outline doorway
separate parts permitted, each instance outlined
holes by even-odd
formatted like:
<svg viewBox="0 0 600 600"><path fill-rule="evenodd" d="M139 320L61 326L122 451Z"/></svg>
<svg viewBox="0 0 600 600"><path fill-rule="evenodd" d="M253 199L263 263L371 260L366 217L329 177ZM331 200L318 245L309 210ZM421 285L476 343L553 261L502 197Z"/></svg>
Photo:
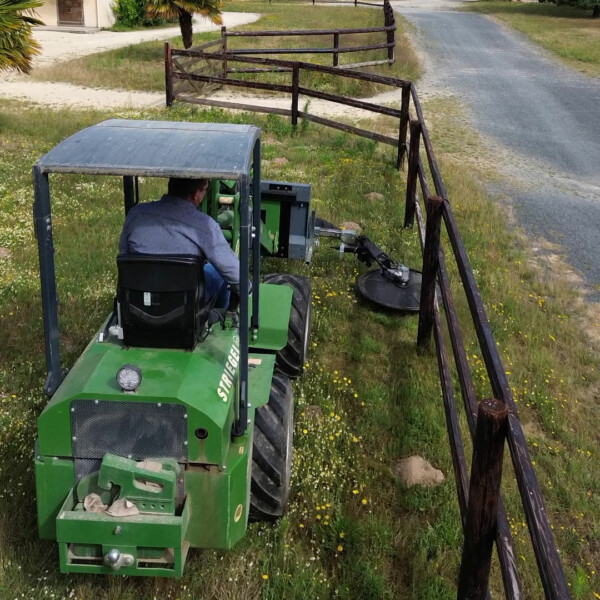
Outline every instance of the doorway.
<svg viewBox="0 0 600 600"><path fill-rule="evenodd" d="M83 0L58 0L58 25L84 25L83 12Z"/></svg>

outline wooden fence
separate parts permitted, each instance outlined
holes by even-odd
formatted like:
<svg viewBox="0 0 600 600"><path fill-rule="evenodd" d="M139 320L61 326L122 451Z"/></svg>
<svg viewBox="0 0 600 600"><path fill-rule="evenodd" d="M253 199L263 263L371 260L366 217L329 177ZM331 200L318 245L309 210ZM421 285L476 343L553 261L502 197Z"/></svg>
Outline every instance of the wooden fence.
<svg viewBox="0 0 600 600"><path fill-rule="evenodd" d="M392 64L394 60L395 36L396 26L394 12L388 0L384 0L384 4L376 5L383 8L384 20L384 27L371 28L300 30L252 31L234 31L228 32L224 26L222 30L222 38L224 38L223 51L233 55L264 55L317 54L332 54L332 66L339 66L339 54L383 49L387 51L387 57L384 59L361 63L345 64L343 68L355 68L383 64ZM284 48L244 48L228 49L227 38L303 37L332 36L332 47ZM356 46L340 46L340 36L372 34L373 33L384 33L386 37L386 42L375 44L364 43Z"/></svg>
<svg viewBox="0 0 600 600"><path fill-rule="evenodd" d="M344 64L343 68L354 68L384 64L392 64L394 60L395 36L395 21L382 27L370 28L316 30L264 31L235 31L229 32L222 28L222 35L225 39L224 51L233 56L310 54L331 54L333 67L339 66L339 58L340 54L382 49L387 51L387 57L383 59L360 63ZM226 39L236 37L292 37L296 36L332 36L332 47L278 48L244 48L228 49ZM340 46L340 36L345 35L354 35L367 33L386 33L386 41L378 44L364 44L356 46Z"/></svg>
<svg viewBox="0 0 600 600"><path fill-rule="evenodd" d="M382 7L385 5L383 3L373 2L369 2L362 0L317 0L319 4L327 4L350 5L358 6L360 5L367 6ZM314 6L315 4L315 0L297 0L300 2L306 2L311 1ZM270 4L273 0L268 0ZM292 0L284 0L288 2Z"/></svg>
<svg viewBox="0 0 600 600"><path fill-rule="evenodd" d="M231 67L232 61L243 62L243 57L273 55L332 54L332 67L340 67L340 55L375 50L385 50L385 58L341 65L346 69L394 63L394 57L396 24L393 10L388 0L384 0L383 6L384 27L341 29L315 30L261 31L229 31L223 26L221 30L221 38L200 45L187 50L175 50L169 44L165 44L165 66L167 101L167 106L171 105L174 99L192 102L192 96L201 97L225 85L237 86L235 79L229 76L243 74L268 75L273 73L292 72L292 66L270 62L259 63L263 67ZM273 48L231 48L230 38L315 37L331 37L332 45L319 47ZM361 36L378 33L384 34L386 41L377 43L362 42L357 45L341 45L342 39L347 36ZM267 89L273 91L282 91L275 85L266 88L267 82L262 82L262 87L253 89Z"/></svg>
<svg viewBox="0 0 600 600"><path fill-rule="evenodd" d="M488 596L487 586L493 538L495 541L507 600L521 600L523 596L510 529L499 489L502 466L501 446L506 438L545 596L549 600L563 600L571 597L565 578L517 410L500 356L434 153L415 86L411 83L402 90L411 100L409 129L410 133L405 212L405 226L410 227L416 215L423 249L423 277L417 341L420 346L428 348L433 332L457 490L465 537L459 584L459 598L484 598ZM467 301L495 400L479 401L476 392L450 285L445 256L439 239L443 222L446 229ZM474 442L470 481L462 440L449 358L444 339L440 299L442 303L469 432ZM436 292L436 280L439 286L441 299ZM425 221L421 203L425 210Z"/></svg>
<svg viewBox="0 0 600 600"><path fill-rule="evenodd" d="M394 89L408 89L409 82L381 75L302 62L208 52L201 50L175 50L167 41L165 45L166 85L166 103L168 107L176 100L197 104L289 116L294 127L300 119L317 123L397 147L397 165L401 165L405 152L409 119L408 112L409 94L403 93L401 98L402 106L398 109L305 87L300 85L301 75L308 72L333 75L340 79L351 79L365 81ZM392 117L398 121L397 133L393 136L367 130L301 110L298 105L300 97L318 99ZM218 100L175 89L175 82L188 81L194 84L208 84L258 90L274 91L290 95L290 108L285 108ZM277 84L230 77L230 74L241 72L274 72L288 72L290 79L289 83ZM196 65L204 63L200 68L215 74L186 71L178 67L180 57L197 59ZM231 62L260 67L237 69L231 68Z"/></svg>
<svg viewBox="0 0 600 600"><path fill-rule="evenodd" d="M399 169L408 155L405 226L410 228L417 220L423 252L422 285L417 344L427 349L434 340L459 504L465 538L458 587L458 599L483 599L489 597L488 583L493 541L496 547L507 600L522 600L523 596L509 524L500 492L503 450L507 442L545 596L549 600L566 600L570 595L518 414L508 381L457 225L426 126L416 88L411 82L368 73L304 63L235 55L234 60L244 63L286 69L291 75L291 84L280 85L226 78L223 74L231 71L225 66L219 76L172 73L171 78L288 93L291 98L291 107L284 109L216 101L206 98L180 98L196 103L290 116L293 126L301 118L388 144L396 147L396 162ZM494 397L490 399L478 399L450 284L445 255L440 239L443 225L446 230L466 298ZM305 88L299 85L300 75L305 70L370 81L398 90L400 109ZM398 134L392 137L300 111L298 105L299 96L321 99L397 118ZM473 440L474 449L469 476L460 425L450 358L444 335L444 325L447 329L470 436ZM221 64L232 59L229 53L211 55L209 59ZM167 104L178 98L167 86ZM167 59L184 51L172 51L167 44ZM202 51L193 51L185 56L206 57Z"/></svg>

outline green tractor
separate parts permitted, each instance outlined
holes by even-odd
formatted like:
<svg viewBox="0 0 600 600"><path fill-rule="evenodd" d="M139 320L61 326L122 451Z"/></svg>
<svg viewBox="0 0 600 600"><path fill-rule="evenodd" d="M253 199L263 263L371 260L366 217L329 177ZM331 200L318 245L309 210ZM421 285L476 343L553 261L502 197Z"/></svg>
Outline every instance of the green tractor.
<svg viewBox="0 0 600 600"><path fill-rule="evenodd" d="M39 536L58 542L61 572L181 577L189 547L230 549L245 535L248 519L275 519L282 515L289 494L294 412L291 379L301 375L307 352L311 315L311 289L307 279L283 274L260 277L260 254L311 261L315 215L310 212L310 186L260 180L261 130L252 126L190 123L110 120L83 130L63 141L37 162L33 169L35 190L34 217L39 250L47 366L46 392L51 398L39 417L35 459ZM69 371L61 364L49 179L51 173L120 176L123 181L125 213L139 200L138 177L209 178L208 198L201 208L218 221L240 260L239 308L225 312L212 310L203 294L203 262L199 257L123 255L117 258L118 283L114 310Z"/></svg>

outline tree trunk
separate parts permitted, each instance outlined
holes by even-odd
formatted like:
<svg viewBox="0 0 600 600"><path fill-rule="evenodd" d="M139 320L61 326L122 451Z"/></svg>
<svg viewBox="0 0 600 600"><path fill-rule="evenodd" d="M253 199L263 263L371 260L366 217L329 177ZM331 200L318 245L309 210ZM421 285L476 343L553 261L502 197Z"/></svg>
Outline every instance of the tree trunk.
<svg viewBox="0 0 600 600"><path fill-rule="evenodd" d="M180 9L178 17L181 31L184 48L188 49L192 46L193 40L192 14L184 9Z"/></svg>
<svg viewBox="0 0 600 600"><path fill-rule="evenodd" d="M600 18L600 4L597 4L593 6L592 18Z"/></svg>

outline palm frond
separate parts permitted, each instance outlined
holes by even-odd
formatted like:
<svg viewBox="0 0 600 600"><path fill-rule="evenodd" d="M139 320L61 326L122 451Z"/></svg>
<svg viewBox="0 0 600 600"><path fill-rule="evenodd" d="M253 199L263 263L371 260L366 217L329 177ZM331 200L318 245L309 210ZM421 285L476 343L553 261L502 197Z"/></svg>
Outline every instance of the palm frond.
<svg viewBox="0 0 600 600"><path fill-rule="evenodd" d="M191 14L197 13L207 17L214 23L218 24L222 24L222 17L221 13L223 4L221 0L150 0L147 9L148 15L153 17L160 16L167 19L179 18L182 10Z"/></svg>
<svg viewBox="0 0 600 600"><path fill-rule="evenodd" d="M40 49L39 44L32 38L32 27L43 23L35 17L34 9L42 5L42 0L0 0L0 71L11 69L27 73L31 68L31 60L34 55L39 54Z"/></svg>

